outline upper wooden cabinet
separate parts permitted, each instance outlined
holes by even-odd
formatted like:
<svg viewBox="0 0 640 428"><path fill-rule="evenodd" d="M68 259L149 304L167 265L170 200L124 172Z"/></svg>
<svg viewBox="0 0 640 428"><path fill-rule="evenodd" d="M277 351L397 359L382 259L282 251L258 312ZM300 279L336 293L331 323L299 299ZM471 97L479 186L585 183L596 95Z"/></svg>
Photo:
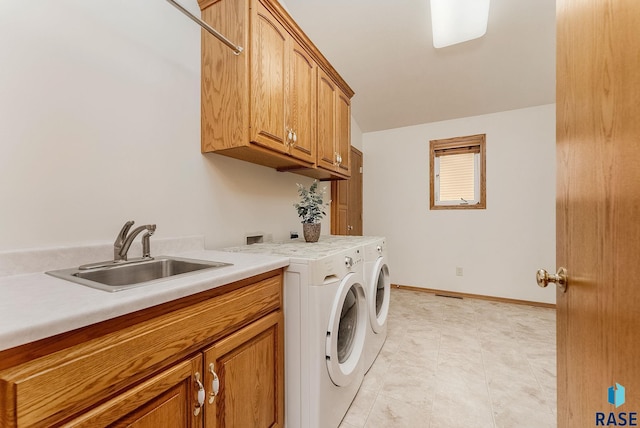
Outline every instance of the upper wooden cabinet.
<svg viewBox="0 0 640 428"><path fill-rule="evenodd" d="M287 154L310 165L315 164L316 137L315 128L315 98L316 64L300 44L292 38L284 28L259 1L255 9L252 28L253 32L252 44L253 60L251 66L251 107L250 114L251 122L251 141L281 153Z"/></svg>
<svg viewBox="0 0 640 428"><path fill-rule="evenodd" d="M350 118L349 103L354 93L276 0L199 0L203 19L246 50L238 56L207 33L203 33L202 50L202 151L217 153L286 171L321 179L336 179L349 177L348 150L340 152L350 145ZM322 77L330 82L335 93L329 107L332 111L332 131L327 132L329 124L319 122L318 116L328 108L322 100ZM328 151L332 157L331 165L323 160ZM317 148L320 143L324 149L323 153ZM343 159L340 166L335 159Z"/></svg>
<svg viewBox="0 0 640 428"><path fill-rule="evenodd" d="M350 100L324 71L319 70L318 77L318 133L319 137L318 150L318 166L341 175L350 176Z"/></svg>
<svg viewBox="0 0 640 428"><path fill-rule="evenodd" d="M253 60L251 64L250 83L251 98L250 103L253 108L250 112L251 141L255 143L282 153L289 153L289 141L285 124L285 110L289 95L289 88L287 84L289 76L289 50L290 38L282 25L272 17L263 6L259 5L253 16L253 23L252 30L253 36L250 52L253 52Z"/></svg>
<svg viewBox="0 0 640 428"><path fill-rule="evenodd" d="M309 162L316 163L317 137L316 119L317 115L316 108L316 92L317 66L311 57L296 40L292 39L293 46L291 53L290 93L288 98L290 102L286 105L287 109L286 122L288 130L292 132L291 143L291 151L292 155Z"/></svg>

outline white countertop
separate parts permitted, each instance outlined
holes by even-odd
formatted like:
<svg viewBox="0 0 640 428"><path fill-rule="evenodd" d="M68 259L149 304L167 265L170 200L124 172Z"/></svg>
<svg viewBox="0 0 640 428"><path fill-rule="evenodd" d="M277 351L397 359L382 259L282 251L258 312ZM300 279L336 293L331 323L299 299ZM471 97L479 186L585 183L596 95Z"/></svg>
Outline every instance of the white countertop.
<svg viewBox="0 0 640 428"><path fill-rule="evenodd" d="M150 285L117 292L107 292L53 277L42 273L34 273L0 277L0 351L86 326L191 295L240 280L272 270L287 266L289 262L289 257L259 254L232 253L219 251L196 250L187 252L173 253L165 253L161 255L225 262L234 264L208 272L204 271ZM73 266L58 266L64 268Z"/></svg>
<svg viewBox="0 0 640 428"><path fill-rule="evenodd" d="M362 246L385 238L374 236L356 236L334 235L321 235L318 242L312 243L305 242L303 238L278 242L254 243L256 244L238 246L225 248L224 251L243 253L256 253L290 257L292 261L302 259L315 260L330 256L334 254L356 246Z"/></svg>

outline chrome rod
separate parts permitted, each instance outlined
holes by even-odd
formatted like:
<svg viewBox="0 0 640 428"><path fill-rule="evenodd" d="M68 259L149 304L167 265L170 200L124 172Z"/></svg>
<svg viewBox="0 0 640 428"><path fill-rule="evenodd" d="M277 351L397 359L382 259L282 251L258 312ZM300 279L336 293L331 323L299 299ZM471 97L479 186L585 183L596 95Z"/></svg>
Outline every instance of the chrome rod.
<svg viewBox="0 0 640 428"><path fill-rule="evenodd" d="M198 24L204 29L214 36L227 46L233 50L236 55L239 55L243 50L242 46L237 46L211 26L197 17L191 13L181 5L174 0L166 0L170 3L192 20Z"/></svg>

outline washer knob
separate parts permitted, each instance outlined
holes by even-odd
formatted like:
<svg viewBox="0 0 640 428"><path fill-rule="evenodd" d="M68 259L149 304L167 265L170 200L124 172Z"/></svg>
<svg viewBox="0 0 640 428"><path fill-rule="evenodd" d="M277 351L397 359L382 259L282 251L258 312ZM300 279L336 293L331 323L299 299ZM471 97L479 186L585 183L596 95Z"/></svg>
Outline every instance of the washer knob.
<svg viewBox="0 0 640 428"><path fill-rule="evenodd" d="M347 268L351 268L353 265L353 258L348 256L346 256L345 259L345 265Z"/></svg>

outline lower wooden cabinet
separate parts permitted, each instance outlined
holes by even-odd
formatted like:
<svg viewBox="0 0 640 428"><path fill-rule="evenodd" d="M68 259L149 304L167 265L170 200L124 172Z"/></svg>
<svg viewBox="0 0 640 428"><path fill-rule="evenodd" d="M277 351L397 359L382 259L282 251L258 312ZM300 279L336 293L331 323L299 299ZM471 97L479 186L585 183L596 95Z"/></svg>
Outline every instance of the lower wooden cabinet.
<svg viewBox="0 0 640 428"><path fill-rule="evenodd" d="M207 390L208 395L205 411L205 428L240 427L265 428L270 427L282 427L284 423L284 390L282 385L283 375L283 341L284 327L282 313L278 312L270 315L218 342L204 352L205 370L205 384L209 386L219 383L217 395L213 393L213 388Z"/></svg>
<svg viewBox="0 0 640 428"><path fill-rule="evenodd" d="M88 428L105 426L120 427L154 428L165 427L202 427L202 414L195 415L195 409L200 407L197 401L198 386L195 382L197 374L202 371L202 356L199 354L161 372L151 379L86 412L63 426L77 428L84 427Z"/></svg>
<svg viewBox="0 0 640 428"><path fill-rule="evenodd" d="M0 426L4 428L29 426L173 428L178 427L216 428L231 427L284 427L284 327L282 307L282 270L277 270L254 279L228 285L229 292L212 297L191 296L175 310L164 311L158 316L133 315L133 322L120 319L114 323L131 325L35 359L28 359L32 350L27 345L22 363L0 370ZM85 337L92 334L84 330L79 337ZM72 341L73 335L62 340ZM114 328L109 325L98 328Z"/></svg>
<svg viewBox="0 0 640 428"><path fill-rule="evenodd" d="M282 311L277 311L219 341L203 352L172 367L73 420L63 426L77 428L102 426L148 428L173 427L245 427L262 428L283 426L283 385L282 381L283 359L283 322Z"/></svg>

